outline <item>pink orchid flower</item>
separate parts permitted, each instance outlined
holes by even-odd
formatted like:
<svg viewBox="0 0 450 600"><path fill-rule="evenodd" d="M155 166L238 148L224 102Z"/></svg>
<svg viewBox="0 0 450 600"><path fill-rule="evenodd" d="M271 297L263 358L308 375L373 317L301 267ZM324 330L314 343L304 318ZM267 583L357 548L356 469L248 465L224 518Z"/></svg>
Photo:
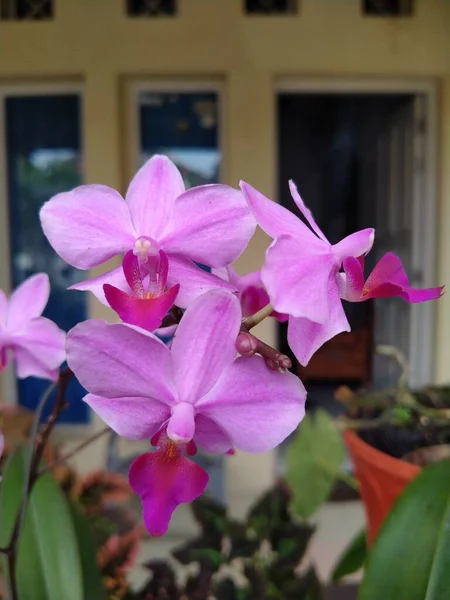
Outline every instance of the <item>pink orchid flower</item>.
<svg viewBox="0 0 450 600"><path fill-rule="evenodd" d="M69 192L58 194L42 206L40 217L44 232L56 252L69 264L80 269L90 269L117 255L126 253L131 250L144 261L162 250L169 256L168 287L181 283L178 299L179 306L185 307L201 293L219 287L231 289L230 284L198 267L194 262L213 267L221 267L234 261L245 249L254 232L256 224L240 191L224 185L204 185L185 191L183 180L177 168L167 157L156 155L144 164L130 183L125 200L112 188L101 185L82 185ZM97 277L77 284L70 289L91 290L104 304L103 284L109 284L127 292L128 288L121 266Z"/></svg>
<svg viewBox="0 0 450 600"><path fill-rule="evenodd" d="M270 302L269 297L262 283L260 271L251 272L241 277L230 265L228 267L213 270L213 273L225 280L230 282L238 292L238 296L240 300L242 311L244 317L252 315L264 307ZM281 314L274 311L270 314L280 322L284 322L288 320L288 315Z"/></svg>
<svg viewBox="0 0 450 600"><path fill-rule="evenodd" d="M208 452L224 453L233 448L249 452L262 452L274 448L294 430L304 415L306 392L300 380L289 372L282 373L269 370L261 357L236 357L235 342L240 329L242 314L237 296L225 290L214 290L201 296L187 309L178 327L170 349L153 334L130 325L114 324L93 320L81 323L69 332L67 343L68 364L89 393L84 399L104 421L121 436L133 439L150 439L159 449L139 457L130 468L130 483L142 501L145 525L152 535L161 535L166 532L172 513L178 504L191 501L203 493L208 479L206 473L184 455L194 455L198 445Z"/></svg>
<svg viewBox="0 0 450 600"><path fill-rule="evenodd" d="M41 315L48 301L50 290L49 278L45 273L39 273L25 280L12 294L9 301L4 292L0 289L0 371L5 367L11 358L15 358L17 375L20 379L32 376L55 380L58 375L58 368L65 359L65 332L58 328L55 323Z"/></svg>
<svg viewBox="0 0 450 600"><path fill-rule="evenodd" d="M166 291L168 268L168 257L162 250L154 257L149 257L145 262L141 260L130 250L124 257L122 265L124 276L129 287L129 292L121 290L109 284L104 284L103 289L107 302L124 322L139 326L150 331L157 329L165 316L174 303L180 287L179 283Z"/></svg>
<svg viewBox="0 0 450 600"><path fill-rule="evenodd" d="M348 258L343 261L344 273L340 274L342 287L341 292L341 298L353 302L359 302L374 298L385 298L398 296L411 303L417 303L439 298L443 292L444 286L425 289L419 289L411 287L400 258L392 252L387 252L378 262L366 280L364 280L364 257L356 258Z"/></svg>
<svg viewBox="0 0 450 600"><path fill-rule="evenodd" d="M350 327L341 302L337 275L344 260L349 257L357 257L365 254L371 249L374 239L374 229L367 229L356 232L334 245L329 242L314 220L312 215L303 202L294 183L290 181L291 195L310 228L292 213L275 202L271 201L245 182L241 182L241 188L260 227L274 240L266 253L266 260L261 272L261 278L274 308L277 312L289 315L288 326L288 343L301 364L306 366L313 354L327 341L343 331L349 331Z"/></svg>

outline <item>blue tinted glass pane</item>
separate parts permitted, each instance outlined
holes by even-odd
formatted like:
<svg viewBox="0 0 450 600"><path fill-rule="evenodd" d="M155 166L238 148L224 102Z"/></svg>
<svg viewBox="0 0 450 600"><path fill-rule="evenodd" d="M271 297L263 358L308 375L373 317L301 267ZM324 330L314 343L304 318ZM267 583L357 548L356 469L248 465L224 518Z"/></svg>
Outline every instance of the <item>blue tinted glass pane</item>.
<svg viewBox="0 0 450 600"><path fill-rule="evenodd" d="M51 296L44 315L54 321L66 332L78 322L86 318L86 294L66 290L68 286L85 278L85 274L70 267L56 254L47 241L41 229L38 214L41 205L56 193L69 190L81 183L80 99L78 95L15 96L5 99L7 168L12 284L14 288L33 273L43 271L49 274L51 285ZM60 420L72 423L86 423L89 419L88 407L81 401L84 391L75 379L70 385L67 394L70 406L63 414ZM24 407L35 408L39 398L48 385L48 381L34 378L19 381L19 401Z"/></svg>
<svg viewBox="0 0 450 600"><path fill-rule="evenodd" d="M188 188L194 186L218 181L221 153L218 144L218 94L214 92L141 92L139 99L140 109L140 136L141 164L155 153L166 154L179 167Z"/></svg>

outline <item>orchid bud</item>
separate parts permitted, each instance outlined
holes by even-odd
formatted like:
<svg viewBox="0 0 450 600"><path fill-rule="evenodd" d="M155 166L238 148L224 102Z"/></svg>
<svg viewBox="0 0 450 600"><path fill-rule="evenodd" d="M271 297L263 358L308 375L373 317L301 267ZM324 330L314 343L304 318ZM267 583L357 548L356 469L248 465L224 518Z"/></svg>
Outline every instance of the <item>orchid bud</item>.
<svg viewBox="0 0 450 600"><path fill-rule="evenodd" d="M241 332L238 336L236 342L236 348L238 353L244 356L251 356L255 354L257 350L258 346L258 340L252 335L246 332Z"/></svg>

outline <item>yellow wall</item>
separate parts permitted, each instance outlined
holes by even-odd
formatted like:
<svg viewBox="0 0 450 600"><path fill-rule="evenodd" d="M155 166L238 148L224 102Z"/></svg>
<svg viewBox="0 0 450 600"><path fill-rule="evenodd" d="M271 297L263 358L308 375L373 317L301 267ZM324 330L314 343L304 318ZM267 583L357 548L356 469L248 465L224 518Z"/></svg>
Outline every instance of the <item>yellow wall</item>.
<svg viewBox="0 0 450 600"><path fill-rule="evenodd" d="M434 78L439 85L440 100L439 123L441 135L440 173L439 282L450 282L450 176L448 170L450 158L450 0L416 0L416 15L411 19L362 18L359 0L301 0L300 14L288 17L247 17L242 14L241 0L179 0L180 9L177 18L131 19L125 17L125 0L56 0L56 19L49 22L22 23L0 22L0 82L25 81L81 81L84 85L84 144L86 181L109 184L123 190L130 173L130 150L127 146L126 87L135 78L169 77L219 79L224 84L224 123L224 180L235 186L242 177L272 197L276 178L274 157L275 127L274 83L278 77L369 78ZM450 349L450 294L439 303L438 320L436 380L448 380ZM260 266L268 239L259 233L239 265L246 271ZM252 475L253 456L237 462L243 478ZM260 469L262 486L272 478L272 463L268 457L267 470ZM273 329L263 323L261 333L268 340L273 339ZM93 301L91 305L94 316L102 316L104 309Z"/></svg>

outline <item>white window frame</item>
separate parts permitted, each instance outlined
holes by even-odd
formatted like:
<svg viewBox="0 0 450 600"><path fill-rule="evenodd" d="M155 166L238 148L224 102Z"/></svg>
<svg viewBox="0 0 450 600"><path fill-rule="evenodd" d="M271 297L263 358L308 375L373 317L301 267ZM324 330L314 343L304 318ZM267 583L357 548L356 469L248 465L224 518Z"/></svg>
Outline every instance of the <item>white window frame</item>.
<svg viewBox="0 0 450 600"><path fill-rule="evenodd" d="M427 209L424 214L423 230L425 234L421 240L414 240L413 252L421 251L424 259L423 287L433 287L437 285L436 277L437 273L436 259L437 253L438 172L438 85L435 79L426 79L350 78L307 78L281 77L275 82L274 91L276 96L287 93L315 94L399 94L424 95L427 99L426 115L427 141L425 150L426 172L425 194L427 199ZM417 386L430 384L434 378L434 371L436 307L432 301L418 306L413 305L411 313L410 373L414 374L410 378L411 384ZM278 144L274 146L274 165L278 164ZM274 180L278 186L278 173L275 167Z"/></svg>
<svg viewBox="0 0 450 600"><path fill-rule="evenodd" d="M84 174L83 162L84 136L83 101L83 87L81 83L60 82L62 83L42 83L38 84L22 83L7 85L0 85L0 289L4 290L8 296L11 292L11 264L9 220L9 206L7 172L7 158L6 135L4 102L6 98L17 96L28 96L69 95L77 94L80 99L80 150L82 174ZM6 404L18 404L18 392L14 365L12 362L0 375L0 397ZM62 428L68 433L72 432L77 433L81 431L91 431L91 421L85 424L57 423L58 427Z"/></svg>

